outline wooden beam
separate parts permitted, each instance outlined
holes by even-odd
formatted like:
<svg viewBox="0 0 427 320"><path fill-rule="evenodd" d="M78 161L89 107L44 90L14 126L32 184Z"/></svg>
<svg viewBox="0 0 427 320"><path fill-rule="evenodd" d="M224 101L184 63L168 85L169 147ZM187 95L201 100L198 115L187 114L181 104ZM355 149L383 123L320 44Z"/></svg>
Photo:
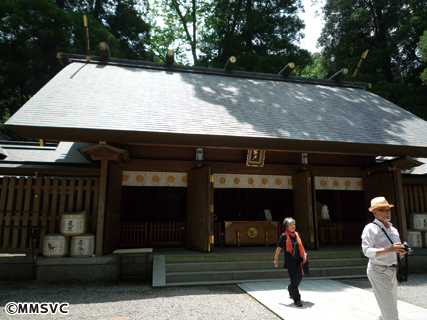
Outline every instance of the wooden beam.
<svg viewBox="0 0 427 320"><path fill-rule="evenodd" d="M402 178L401 172L398 170L393 171L394 180L394 184L396 199L395 207L396 207L397 214L398 224L397 228L399 232L401 240L406 242L408 238L407 229L407 224L405 208L404 194Z"/></svg>
<svg viewBox="0 0 427 320"><path fill-rule="evenodd" d="M100 183L98 203L97 225L96 236L96 256L102 256L103 252L103 245L105 214L106 197L107 189L106 191L107 185L108 163L108 159L102 159L101 162L101 168Z"/></svg>
<svg viewBox="0 0 427 320"><path fill-rule="evenodd" d="M211 167L213 173L234 174L247 174L282 175L291 175L297 172L303 171L303 167L312 171L317 176L356 177L363 177L365 174L357 167L323 166L311 166L275 164L267 164L263 167L247 167L244 162L240 163L222 162L207 162L171 160L160 160L134 159L128 164L122 167L124 171L148 171L171 172L186 172L198 168L200 164L207 167Z"/></svg>
<svg viewBox="0 0 427 320"><path fill-rule="evenodd" d="M72 140L78 142L109 141L109 143L132 143L144 145L161 146L176 146L214 148L251 149L262 149L267 151L273 151L300 152L330 154L374 156L383 155L406 156L409 154L415 157L427 157L427 148L418 146L391 145L322 141L279 139L256 137L258 138L245 137L191 134L185 134L150 132L142 132L126 130L108 130L69 128L59 128L37 127L37 135L50 141L69 141L73 136ZM34 128L30 126L16 126L7 124L11 129L25 138L30 138L34 136Z"/></svg>

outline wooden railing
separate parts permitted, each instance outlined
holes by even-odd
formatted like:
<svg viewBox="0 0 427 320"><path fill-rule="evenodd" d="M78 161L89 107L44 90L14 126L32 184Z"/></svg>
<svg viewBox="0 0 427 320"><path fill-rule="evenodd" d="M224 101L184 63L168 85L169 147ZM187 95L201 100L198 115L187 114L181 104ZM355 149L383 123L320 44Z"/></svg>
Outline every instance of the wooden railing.
<svg viewBox="0 0 427 320"><path fill-rule="evenodd" d="M140 247L158 245L185 245L186 227L186 222L132 222L126 223L122 222L120 229L120 247Z"/></svg>
<svg viewBox="0 0 427 320"><path fill-rule="evenodd" d="M0 179L0 253L27 253L31 245L31 230L38 229L36 240L36 252L41 252L45 235L59 232L60 216L64 213L86 211L88 222L87 232L95 234L96 230L98 206L99 184L99 178L86 178L48 177L38 176L37 178L31 177L10 177L6 176Z"/></svg>
<svg viewBox="0 0 427 320"><path fill-rule="evenodd" d="M148 236L148 240L149 244L154 245L166 245L164 244L173 245L182 245L185 243L186 229L186 223L180 222L164 222L166 223L158 222L149 223Z"/></svg>
<svg viewBox="0 0 427 320"><path fill-rule="evenodd" d="M186 235L186 222L158 222L154 223L142 222L130 222L128 223L121 223L120 234L120 248L131 247L140 247L158 245L185 245ZM224 246L223 222L214 222L214 242L215 246ZM279 227L279 237L284 231L284 226L280 222Z"/></svg>
<svg viewBox="0 0 427 320"><path fill-rule="evenodd" d="M352 244L361 242L361 234L365 225L364 223L356 222L332 222L328 220L319 220L319 245L340 243L343 244Z"/></svg>
<svg viewBox="0 0 427 320"><path fill-rule="evenodd" d="M131 222L129 223L121 223L120 230L120 247L139 246L143 246L148 244L148 222Z"/></svg>
<svg viewBox="0 0 427 320"><path fill-rule="evenodd" d="M140 247L158 245L185 245L186 237L186 222L130 222L128 223L121 223L120 232L120 247ZM222 232L221 223L215 221L214 226L214 237L215 245L222 245L222 238L221 234Z"/></svg>
<svg viewBox="0 0 427 320"><path fill-rule="evenodd" d="M158 222L154 223L142 222L131 222L129 223L121 223L120 234L120 247L140 247L158 245L185 245L186 233L186 222ZM319 221L319 239L320 245L341 243L346 244L359 243L364 224L355 222L331 222L328 220ZM215 246L221 246L225 243L223 241L222 222L214 222L214 232ZM285 231L284 224L278 223L278 237Z"/></svg>

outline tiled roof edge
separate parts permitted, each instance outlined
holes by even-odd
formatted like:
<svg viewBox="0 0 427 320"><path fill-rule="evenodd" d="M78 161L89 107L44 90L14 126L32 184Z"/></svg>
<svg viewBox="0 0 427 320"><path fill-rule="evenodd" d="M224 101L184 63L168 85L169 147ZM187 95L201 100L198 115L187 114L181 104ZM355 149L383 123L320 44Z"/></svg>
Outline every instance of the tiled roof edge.
<svg viewBox="0 0 427 320"><path fill-rule="evenodd" d="M224 69L219 69L194 66L187 66L152 62L146 61L111 58L107 60L97 56L90 56L90 60L88 60L86 55L63 53L58 53L58 58L62 63L67 64L72 62L87 63L91 63L117 66L152 69L170 71L174 71L212 75L216 75L243 78L257 79L275 81L291 82L307 84L332 86L356 88L361 89L370 89L370 83L354 82L352 86L349 81L340 81L325 79L308 78L304 77L291 76L285 77L281 75L277 74L251 72L236 70L228 71Z"/></svg>

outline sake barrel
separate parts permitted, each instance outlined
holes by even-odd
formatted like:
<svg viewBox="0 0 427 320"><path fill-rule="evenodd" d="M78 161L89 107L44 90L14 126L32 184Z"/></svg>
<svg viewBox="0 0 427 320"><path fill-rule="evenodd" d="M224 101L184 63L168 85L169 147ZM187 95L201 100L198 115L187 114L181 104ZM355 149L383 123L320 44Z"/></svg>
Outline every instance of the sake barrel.
<svg viewBox="0 0 427 320"><path fill-rule="evenodd" d="M408 241L407 241L411 247L412 248L422 248L422 242L421 231L415 230L408 230Z"/></svg>
<svg viewBox="0 0 427 320"><path fill-rule="evenodd" d="M408 228L410 229L422 231L427 231L427 214L423 213L412 213L414 214L409 214Z"/></svg>
<svg viewBox="0 0 427 320"><path fill-rule="evenodd" d="M45 235L44 239L43 248L43 256L48 257L55 257L53 258L63 257L67 256L69 252L69 237L61 234L48 234L50 235Z"/></svg>
<svg viewBox="0 0 427 320"><path fill-rule="evenodd" d="M95 248L95 236L91 234L85 233L85 234L74 236L71 239L70 257L90 257L93 255Z"/></svg>
<svg viewBox="0 0 427 320"><path fill-rule="evenodd" d="M86 214L84 210L83 212L77 213L67 213L62 215L61 217L60 230L61 234L69 236L75 236L83 234L86 232Z"/></svg>

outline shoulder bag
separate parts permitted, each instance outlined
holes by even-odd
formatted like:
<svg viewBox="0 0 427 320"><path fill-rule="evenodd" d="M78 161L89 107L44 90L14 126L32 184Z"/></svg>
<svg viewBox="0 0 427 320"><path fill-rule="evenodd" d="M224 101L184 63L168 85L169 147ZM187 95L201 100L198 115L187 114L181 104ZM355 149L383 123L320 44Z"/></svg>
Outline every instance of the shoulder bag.
<svg viewBox="0 0 427 320"><path fill-rule="evenodd" d="M397 253L398 268L397 273L397 279L399 283L406 282L407 282L408 268L408 258L406 253L405 258L405 266L402 265L399 253ZM380 226L374 222L372 223L376 225L384 232L384 233L387 237L389 241L390 241L392 245L394 244L384 229Z"/></svg>

